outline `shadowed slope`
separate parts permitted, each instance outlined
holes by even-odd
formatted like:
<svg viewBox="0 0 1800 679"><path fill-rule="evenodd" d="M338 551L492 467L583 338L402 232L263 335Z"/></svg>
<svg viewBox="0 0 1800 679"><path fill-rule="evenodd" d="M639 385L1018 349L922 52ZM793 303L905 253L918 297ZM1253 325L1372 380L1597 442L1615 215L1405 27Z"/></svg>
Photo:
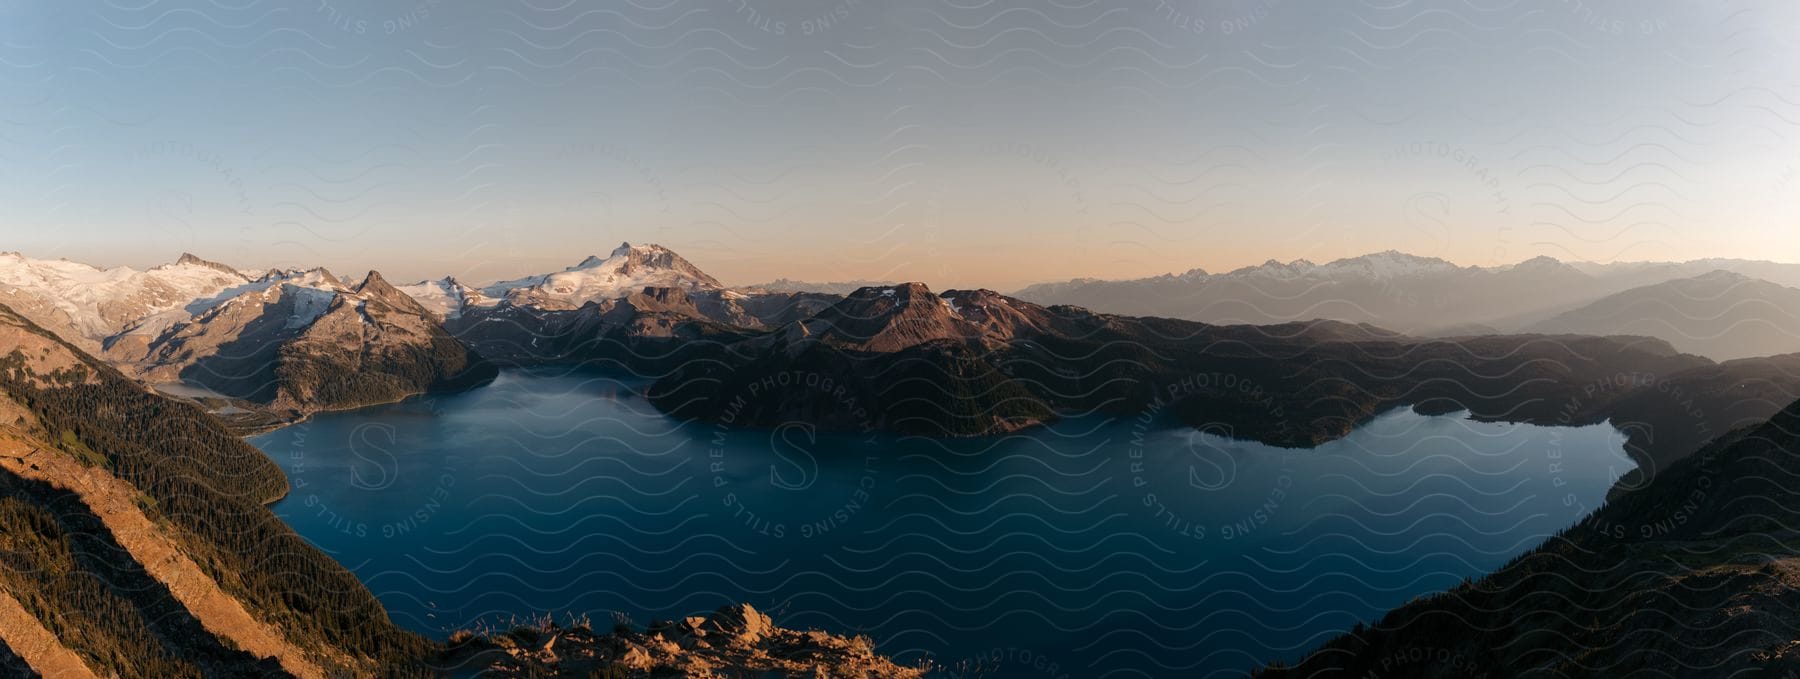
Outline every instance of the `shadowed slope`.
<svg viewBox="0 0 1800 679"><path fill-rule="evenodd" d="M1800 671L1800 567L1800 403L1793 404L1763 425L1732 431L1660 474L1645 488L1625 493L1571 530L1485 579L1398 608L1372 626L1338 638L1294 667L1269 670L1265 677L1420 677L1463 676L1473 666L1496 676L1764 676L1754 672ZM1393 659L1419 656L1423 648L1446 662L1397 662Z"/></svg>

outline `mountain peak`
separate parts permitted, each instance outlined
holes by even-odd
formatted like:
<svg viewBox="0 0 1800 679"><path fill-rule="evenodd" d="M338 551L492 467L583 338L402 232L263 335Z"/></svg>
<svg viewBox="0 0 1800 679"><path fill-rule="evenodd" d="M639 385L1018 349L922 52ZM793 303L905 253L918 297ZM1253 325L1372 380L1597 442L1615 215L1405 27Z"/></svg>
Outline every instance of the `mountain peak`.
<svg viewBox="0 0 1800 679"><path fill-rule="evenodd" d="M892 300L897 306L904 306L922 299L936 299L936 295L923 282L904 282L890 285L866 286L851 293L846 299L876 300L883 299Z"/></svg>
<svg viewBox="0 0 1800 679"><path fill-rule="evenodd" d="M1435 257L1425 257L1390 249L1382 251L1333 261L1332 264L1352 262L1364 262L1377 261L1400 262L1429 265L1447 265L1454 266L1448 261Z"/></svg>
<svg viewBox="0 0 1800 679"><path fill-rule="evenodd" d="M574 266L570 267L565 271L575 271L593 268L613 261L649 258L662 253L674 254L666 248L653 244L635 246L628 242L623 242L603 258L596 255L590 255Z"/></svg>
<svg viewBox="0 0 1800 679"><path fill-rule="evenodd" d="M1383 278L1455 271L1461 267L1440 258L1418 256L1394 250L1387 250L1360 256L1336 260L1315 269L1325 273L1347 273L1352 272L1376 278Z"/></svg>
<svg viewBox="0 0 1800 679"><path fill-rule="evenodd" d="M313 288L335 290L346 288L346 284L324 267L315 267L310 269L292 269L284 271L272 270L273 277L283 283Z"/></svg>
<svg viewBox="0 0 1800 679"><path fill-rule="evenodd" d="M606 257L589 256L580 263L562 271L497 282L481 289L484 296L518 306L571 310L590 302L621 299L649 287L677 287L689 290L722 290L724 285L672 251L659 245L634 245L622 243Z"/></svg>
<svg viewBox="0 0 1800 679"><path fill-rule="evenodd" d="M1581 270L1569 264L1550 256L1540 255L1509 266L1500 266L1485 270L1491 272L1521 272L1533 274L1548 275L1559 273L1568 273L1583 274Z"/></svg>
<svg viewBox="0 0 1800 679"><path fill-rule="evenodd" d="M371 270L354 289L355 296L363 301L375 301L402 312L420 315L428 315L431 311L411 296L390 284L378 271Z"/></svg>
<svg viewBox="0 0 1800 679"><path fill-rule="evenodd" d="M1722 269L1717 269L1694 277L1690 280L1712 282L1739 282L1757 280L1749 276L1739 273Z"/></svg>
<svg viewBox="0 0 1800 679"><path fill-rule="evenodd" d="M370 270L362 281L356 285L355 290L360 293L369 292L383 292L394 289L381 275L378 271Z"/></svg>
<svg viewBox="0 0 1800 679"><path fill-rule="evenodd" d="M209 269L234 276L243 277L242 273L235 269L226 265L201 258L190 253L184 251L172 266L189 266L200 267Z"/></svg>
<svg viewBox="0 0 1800 679"><path fill-rule="evenodd" d="M844 348L866 351L884 352L895 351L937 339L971 339L981 337L982 331L955 313L949 301L938 297L923 283L910 282L887 286L870 286L861 288L807 320L795 325L797 333Z"/></svg>

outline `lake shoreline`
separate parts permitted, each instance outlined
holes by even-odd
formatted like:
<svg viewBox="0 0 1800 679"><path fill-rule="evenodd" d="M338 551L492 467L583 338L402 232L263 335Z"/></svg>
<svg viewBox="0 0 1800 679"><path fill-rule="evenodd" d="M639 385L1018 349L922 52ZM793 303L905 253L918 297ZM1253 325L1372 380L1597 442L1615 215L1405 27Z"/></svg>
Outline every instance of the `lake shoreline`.
<svg viewBox="0 0 1800 679"><path fill-rule="evenodd" d="M1505 424L1391 408L1348 437L1309 449L1279 448L1179 427L1148 426L1101 415L1069 418L1043 428L976 440L728 427L667 417L624 380L583 371L508 371L487 387L429 405L415 399L368 409L320 414L305 431L304 462L287 453L297 432L286 428L251 440L307 490L305 499L273 507L289 525L354 569L402 625L435 639L503 611L626 612L670 619L737 600L776 612L783 625L868 630L901 659L957 657L996 646L1025 648L1079 668L1103 651L1073 643L1041 645L1068 630L1133 629L1129 620L1169 620L1170 611L1221 610L1206 619L1228 635L1162 644L1156 636L1119 638L1139 659L1252 665L1298 654L1403 602L1487 573L1580 519L1577 509L1542 500L1573 492L1590 509L1631 463L1608 425L1559 428ZM1309 625L1277 631L1261 623L1300 605L1318 609ZM576 573L607 573L608 586L597 589ZM1255 662L1217 656L1226 643ZM952 638L934 639L927 629L964 629Z"/></svg>

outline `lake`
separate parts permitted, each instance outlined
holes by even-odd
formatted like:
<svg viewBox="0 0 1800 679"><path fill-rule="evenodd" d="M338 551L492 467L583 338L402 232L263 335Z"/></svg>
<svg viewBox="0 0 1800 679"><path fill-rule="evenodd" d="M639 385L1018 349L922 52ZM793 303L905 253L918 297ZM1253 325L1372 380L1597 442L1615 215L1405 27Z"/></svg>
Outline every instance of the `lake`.
<svg viewBox="0 0 1800 679"><path fill-rule="evenodd" d="M585 615L603 629L623 615L640 624L748 601L786 626L871 635L880 650L907 661L930 658L966 677L1225 676L1303 652L1420 594L1439 591L1492 570L1588 513L1631 465L1612 427L1550 428L1390 411L1338 441L1307 450L1282 449L1164 424L1152 413L1130 418L1083 417L1003 438L945 441L866 433L819 434L800 424L750 431L666 419L618 378L581 371L508 371L484 388L316 418L251 440L287 471L294 488L273 510L306 537L356 573L402 624L434 637L541 615Z"/></svg>

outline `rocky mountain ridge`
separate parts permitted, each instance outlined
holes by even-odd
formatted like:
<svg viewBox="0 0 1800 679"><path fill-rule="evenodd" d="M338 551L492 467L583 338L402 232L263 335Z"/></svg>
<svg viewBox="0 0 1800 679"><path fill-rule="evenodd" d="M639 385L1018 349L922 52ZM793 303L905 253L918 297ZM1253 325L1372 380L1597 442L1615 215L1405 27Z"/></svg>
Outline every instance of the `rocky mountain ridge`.
<svg viewBox="0 0 1800 679"><path fill-rule="evenodd" d="M111 340L102 355L129 374L148 383L179 383L199 386L223 396L264 406L277 421L288 420L316 411L391 401L425 390L477 383L493 375L493 368L446 333L433 313L371 271L356 285L347 285L324 268L267 276L189 319L163 329L131 330Z"/></svg>
<svg viewBox="0 0 1800 679"><path fill-rule="evenodd" d="M251 282L251 278L229 267L184 253L177 261L139 272L128 267L104 269L65 260L38 260L11 252L0 254L0 302L12 304L17 311L90 349L130 327L157 315L189 316L220 295Z"/></svg>

